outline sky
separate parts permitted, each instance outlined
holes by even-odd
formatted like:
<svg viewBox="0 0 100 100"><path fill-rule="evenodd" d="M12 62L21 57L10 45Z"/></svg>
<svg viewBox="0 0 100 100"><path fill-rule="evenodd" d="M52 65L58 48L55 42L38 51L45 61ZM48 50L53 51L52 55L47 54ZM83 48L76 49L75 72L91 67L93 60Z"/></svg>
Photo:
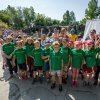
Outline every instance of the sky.
<svg viewBox="0 0 100 100"><path fill-rule="evenodd" d="M85 14L85 10L88 6L88 4L90 0L0 0L0 10L2 10L6 9L8 5L10 5L14 7L28 7L33 6L34 9L36 13L46 14L44 15L50 17L53 19L55 19L62 20L63 16L63 14L67 11L65 10L74 11L76 18L77 21L80 21L83 17L84 19ZM98 4L100 7L100 0L97 1L99 1Z"/></svg>

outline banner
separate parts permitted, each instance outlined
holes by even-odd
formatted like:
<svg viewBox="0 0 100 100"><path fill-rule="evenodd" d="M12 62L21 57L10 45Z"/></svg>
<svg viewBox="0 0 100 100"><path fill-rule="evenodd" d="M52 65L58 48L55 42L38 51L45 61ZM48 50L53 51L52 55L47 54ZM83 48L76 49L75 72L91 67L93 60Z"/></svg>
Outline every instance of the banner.
<svg viewBox="0 0 100 100"><path fill-rule="evenodd" d="M100 36L100 19L95 19L93 20L87 20L84 33L83 41L85 41L85 39L89 36L91 29L95 29L97 34L99 34Z"/></svg>

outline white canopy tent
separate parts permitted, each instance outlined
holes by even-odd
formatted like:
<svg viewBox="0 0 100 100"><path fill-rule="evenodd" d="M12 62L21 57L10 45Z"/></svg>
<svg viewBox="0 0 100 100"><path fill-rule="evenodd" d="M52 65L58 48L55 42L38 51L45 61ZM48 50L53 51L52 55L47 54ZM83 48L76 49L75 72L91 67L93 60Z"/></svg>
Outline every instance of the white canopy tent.
<svg viewBox="0 0 100 100"><path fill-rule="evenodd" d="M84 35L83 40L84 42L87 37L87 35L88 37L91 29L95 29L97 34L100 34L100 19L95 19L93 20L87 20L84 33Z"/></svg>

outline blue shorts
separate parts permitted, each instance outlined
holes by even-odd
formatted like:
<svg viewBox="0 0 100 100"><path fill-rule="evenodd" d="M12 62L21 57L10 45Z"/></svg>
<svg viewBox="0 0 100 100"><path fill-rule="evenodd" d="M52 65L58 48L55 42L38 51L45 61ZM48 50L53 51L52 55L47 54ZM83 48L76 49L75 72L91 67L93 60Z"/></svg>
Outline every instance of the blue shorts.
<svg viewBox="0 0 100 100"><path fill-rule="evenodd" d="M44 63L44 71L49 71L50 68L49 63L48 61L48 63Z"/></svg>

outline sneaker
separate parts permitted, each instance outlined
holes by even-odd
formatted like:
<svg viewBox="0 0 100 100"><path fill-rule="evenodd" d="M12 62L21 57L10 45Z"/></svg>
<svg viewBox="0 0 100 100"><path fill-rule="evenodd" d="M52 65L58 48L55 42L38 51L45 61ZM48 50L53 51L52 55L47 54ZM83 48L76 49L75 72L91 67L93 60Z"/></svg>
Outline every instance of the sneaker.
<svg viewBox="0 0 100 100"><path fill-rule="evenodd" d="M62 85L59 85L59 90L61 93L62 89Z"/></svg>
<svg viewBox="0 0 100 100"><path fill-rule="evenodd" d="M42 85L43 82L42 77L39 77L39 80Z"/></svg>
<svg viewBox="0 0 100 100"><path fill-rule="evenodd" d="M55 85L57 84L53 83L52 82L51 89L53 89L57 86Z"/></svg>
<svg viewBox="0 0 100 100"><path fill-rule="evenodd" d="M75 87L79 86L78 85L78 81L75 81Z"/></svg>
<svg viewBox="0 0 100 100"><path fill-rule="evenodd" d="M67 76L64 80L64 84L67 84Z"/></svg>
<svg viewBox="0 0 100 100"><path fill-rule="evenodd" d="M47 82L49 85L50 81L50 78L47 78Z"/></svg>
<svg viewBox="0 0 100 100"><path fill-rule="evenodd" d="M72 81L71 84L72 87L74 87L75 83L75 81Z"/></svg>
<svg viewBox="0 0 100 100"><path fill-rule="evenodd" d="M37 79L33 78L32 84L35 84L36 80Z"/></svg>
<svg viewBox="0 0 100 100"><path fill-rule="evenodd" d="M96 80L93 85L97 85L98 83Z"/></svg>

